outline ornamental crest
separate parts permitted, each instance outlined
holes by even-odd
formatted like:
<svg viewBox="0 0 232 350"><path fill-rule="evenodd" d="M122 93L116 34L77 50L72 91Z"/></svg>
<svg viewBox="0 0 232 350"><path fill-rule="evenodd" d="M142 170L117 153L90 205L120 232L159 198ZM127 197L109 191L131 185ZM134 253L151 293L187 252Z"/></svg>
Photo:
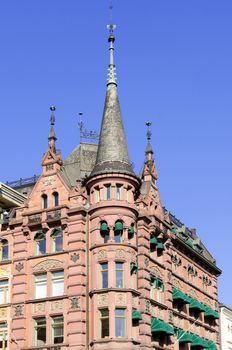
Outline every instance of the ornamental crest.
<svg viewBox="0 0 232 350"><path fill-rule="evenodd" d="M102 250L98 252L98 260L103 260L107 259L107 251L106 250Z"/></svg>
<svg viewBox="0 0 232 350"><path fill-rule="evenodd" d="M52 269L61 268L63 268L63 262L59 261L60 260L48 259L50 260L46 260L39 263L33 267L33 272L42 271L48 271Z"/></svg>
<svg viewBox="0 0 232 350"><path fill-rule="evenodd" d="M116 249L115 258L118 259L125 259L125 251L122 249L118 249L117 251Z"/></svg>
<svg viewBox="0 0 232 350"><path fill-rule="evenodd" d="M121 294L116 294L115 299L116 306L117 305L125 305L126 303L126 294L119 293Z"/></svg>
<svg viewBox="0 0 232 350"><path fill-rule="evenodd" d="M174 278L172 280L173 287L174 287L180 290L183 290L183 286L181 282L178 280Z"/></svg>
<svg viewBox="0 0 232 350"><path fill-rule="evenodd" d="M98 296L98 305L104 306L102 305L108 305L108 294L102 294Z"/></svg>
<svg viewBox="0 0 232 350"><path fill-rule="evenodd" d="M162 279L163 275L163 271L162 273L158 266L152 266L150 269L151 273L158 277L161 277Z"/></svg>

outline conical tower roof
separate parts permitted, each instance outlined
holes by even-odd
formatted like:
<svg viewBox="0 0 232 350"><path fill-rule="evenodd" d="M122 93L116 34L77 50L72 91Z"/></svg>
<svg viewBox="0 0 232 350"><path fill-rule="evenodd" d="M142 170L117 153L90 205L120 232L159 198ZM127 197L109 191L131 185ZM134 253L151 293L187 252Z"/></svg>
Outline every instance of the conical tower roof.
<svg viewBox="0 0 232 350"><path fill-rule="evenodd" d="M113 32L115 26L111 25L109 26L110 34L108 41L110 45L110 54L109 75L107 85L107 89L104 109L101 127L96 163L90 177L97 175L108 173L122 173L135 176L134 172L131 166L129 159L126 141L122 118L118 96L114 60L114 46L113 46L115 39Z"/></svg>

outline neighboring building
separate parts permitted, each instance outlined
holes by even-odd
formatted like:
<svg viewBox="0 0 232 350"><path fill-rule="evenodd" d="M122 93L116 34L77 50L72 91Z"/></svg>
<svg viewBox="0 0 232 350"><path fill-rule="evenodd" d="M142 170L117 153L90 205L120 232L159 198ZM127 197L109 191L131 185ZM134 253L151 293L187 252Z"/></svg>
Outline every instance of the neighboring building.
<svg viewBox="0 0 232 350"><path fill-rule="evenodd" d="M220 317L220 330L221 350L232 350L232 309L222 304L220 304L219 307L220 313L219 311Z"/></svg>
<svg viewBox="0 0 232 350"><path fill-rule="evenodd" d="M157 185L157 175L151 143L150 123L148 123L146 157L141 177L134 173L129 159L118 98L113 52L114 44L113 26L109 27L110 62L105 104L100 135L99 146L81 143L63 164L60 153L56 149L56 137L54 129L54 108L52 108L51 127L48 147L42 161L42 174L37 178L16 183L15 187L28 196L24 203L14 204L14 215L7 218L1 228L1 236L8 248L2 257L0 269L0 349L20 350L39 349L86 350L121 349L140 350L157 349L214 350L219 348L217 277L220 273L213 258L194 231L187 228L162 206Z"/></svg>

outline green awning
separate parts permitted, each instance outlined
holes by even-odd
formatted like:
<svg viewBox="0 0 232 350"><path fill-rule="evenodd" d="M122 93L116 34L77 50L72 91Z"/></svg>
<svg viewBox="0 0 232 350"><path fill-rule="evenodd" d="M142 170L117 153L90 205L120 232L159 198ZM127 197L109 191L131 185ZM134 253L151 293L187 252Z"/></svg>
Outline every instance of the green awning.
<svg viewBox="0 0 232 350"><path fill-rule="evenodd" d="M163 321L159 320L155 318L152 318L151 327L151 332L153 333L157 333L162 332L167 334L168 335L172 335L174 334L174 330L172 326L168 324Z"/></svg>
<svg viewBox="0 0 232 350"><path fill-rule="evenodd" d="M116 222L114 228L115 231L122 231L123 230L123 226L122 222Z"/></svg>
<svg viewBox="0 0 232 350"><path fill-rule="evenodd" d="M192 248L193 248L193 243L192 239L188 238L185 243Z"/></svg>
<svg viewBox="0 0 232 350"><path fill-rule="evenodd" d="M56 237L58 235L62 234L62 229L60 228L54 228L52 232L51 236Z"/></svg>
<svg viewBox="0 0 232 350"><path fill-rule="evenodd" d="M215 344L211 341L207 341L208 347L207 345L207 350L217 350L217 348Z"/></svg>
<svg viewBox="0 0 232 350"><path fill-rule="evenodd" d="M150 245L156 246L158 243L157 238L155 237L151 237L150 240Z"/></svg>
<svg viewBox="0 0 232 350"><path fill-rule="evenodd" d="M154 286L154 288L161 290L163 293L164 289L164 285L163 281L159 278L155 276L152 274L150 274L150 284Z"/></svg>
<svg viewBox="0 0 232 350"><path fill-rule="evenodd" d="M128 234L131 235L135 234L134 233L134 228L132 225L128 230Z"/></svg>
<svg viewBox="0 0 232 350"><path fill-rule="evenodd" d="M133 262L131 262L130 267L130 272L131 274L136 273L137 273L138 269L138 266Z"/></svg>
<svg viewBox="0 0 232 350"><path fill-rule="evenodd" d="M185 304L190 304L190 298L185 294L175 288L173 288L172 291L172 296L173 300L180 300Z"/></svg>
<svg viewBox="0 0 232 350"><path fill-rule="evenodd" d="M206 317L210 317L215 319L219 319L219 313L217 311L213 310L210 308L206 306L205 309L204 316Z"/></svg>
<svg viewBox="0 0 232 350"><path fill-rule="evenodd" d="M208 341L196 335L192 335L192 338L191 347L194 346L196 346L204 348L208 348Z"/></svg>
<svg viewBox="0 0 232 350"><path fill-rule="evenodd" d="M142 316L140 312L141 311L136 310L132 310L132 320L139 321L137 320L142 320Z"/></svg>
<svg viewBox="0 0 232 350"><path fill-rule="evenodd" d="M158 242L157 246L157 250L164 250L165 248L164 244L162 242Z"/></svg>
<svg viewBox="0 0 232 350"><path fill-rule="evenodd" d="M107 223L101 223L100 228L100 232L104 233L109 231L109 229Z"/></svg>
<svg viewBox="0 0 232 350"><path fill-rule="evenodd" d="M181 329L175 329L176 337L177 337L177 341L179 341L179 343L192 343L193 338L192 334L189 333Z"/></svg>
<svg viewBox="0 0 232 350"><path fill-rule="evenodd" d="M34 240L44 239L45 237L46 236L44 231L42 230L41 230L37 231L37 232L34 238L36 239Z"/></svg>
<svg viewBox="0 0 232 350"><path fill-rule="evenodd" d="M201 304L201 303L196 300L192 298L190 298L190 302L189 307L191 309L198 309L201 313L201 311L205 311L205 306Z"/></svg>

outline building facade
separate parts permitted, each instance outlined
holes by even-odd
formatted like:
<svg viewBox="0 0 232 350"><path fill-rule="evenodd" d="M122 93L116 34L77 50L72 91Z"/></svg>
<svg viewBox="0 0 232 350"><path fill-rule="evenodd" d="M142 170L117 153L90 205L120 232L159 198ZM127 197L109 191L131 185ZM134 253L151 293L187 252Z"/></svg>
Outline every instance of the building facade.
<svg viewBox="0 0 232 350"><path fill-rule="evenodd" d="M221 350L232 350L232 310L226 306L222 304L220 304L219 307L220 313L219 311L220 317L220 332L221 346Z"/></svg>
<svg viewBox="0 0 232 350"><path fill-rule="evenodd" d="M142 174L139 178L132 169L128 154L118 97L114 59L114 28L110 25L109 45L110 57L109 72L99 145L81 143L64 162L56 148L54 107L52 107L51 128L48 138L48 148L42 160L42 172L37 180L16 185L24 200L6 208L7 216L1 226L2 255L0 270L0 349L21 350L37 349L76 350L129 349L133 350L166 349L196 350L201 349L219 350L217 278L220 273L213 258L202 243L194 230L190 230L162 206L157 185L158 178L151 143L150 122L148 124L146 156Z"/></svg>

